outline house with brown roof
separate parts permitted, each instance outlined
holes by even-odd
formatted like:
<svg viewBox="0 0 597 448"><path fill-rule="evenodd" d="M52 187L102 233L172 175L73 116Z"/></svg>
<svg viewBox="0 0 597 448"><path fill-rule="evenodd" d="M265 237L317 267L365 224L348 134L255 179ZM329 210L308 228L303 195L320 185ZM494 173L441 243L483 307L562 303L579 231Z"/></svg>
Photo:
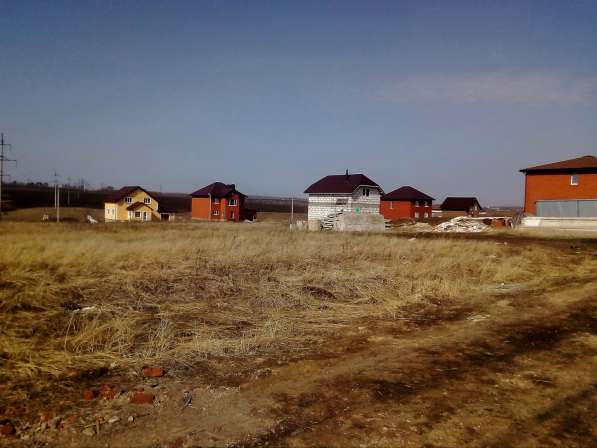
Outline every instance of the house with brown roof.
<svg viewBox="0 0 597 448"><path fill-rule="evenodd" d="M597 217L597 157L590 155L582 157L526 168L520 170L525 176L524 212L529 215L534 215L540 217Z"/></svg>
<svg viewBox="0 0 597 448"><path fill-rule="evenodd" d="M477 217L482 209L482 208L476 197L446 197L446 198L440 207L443 217L470 216Z"/></svg>
<svg viewBox="0 0 597 448"><path fill-rule="evenodd" d="M434 198L410 186L404 186L390 192L381 196L380 207L380 211L384 218L390 220L411 219L432 218L432 202Z"/></svg>
<svg viewBox="0 0 597 448"><path fill-rule="evenodd" d="M192 193L191 212L192 219L199 220L222 221L243 221L246 219L253 220L255 213L245 208L245 203L246 195L240 192L236 189L235 184L227 184L220 182L214 182Z"/></svg>
<svg viewBox="0 0 597 448"><path fill-rule="evenodd" d="M358 214L379 214L380 200L383 190L379 185L363 174L349 174L347 170L344 175L329 175L322 178L311 185L304 191L308 196L308 220L321 220L342 212L350 212Z"/></svg>
<svg viewBox="0 0 597 448"><path fill-rule="evenodd" d="M140 186L125 186L106 198L104 206L105 210L104 218L106 222L127 221L146 221L159 220L162 218L159 203L157 197ZM171 214L169 214L167 219L171 220Z"/></svg>

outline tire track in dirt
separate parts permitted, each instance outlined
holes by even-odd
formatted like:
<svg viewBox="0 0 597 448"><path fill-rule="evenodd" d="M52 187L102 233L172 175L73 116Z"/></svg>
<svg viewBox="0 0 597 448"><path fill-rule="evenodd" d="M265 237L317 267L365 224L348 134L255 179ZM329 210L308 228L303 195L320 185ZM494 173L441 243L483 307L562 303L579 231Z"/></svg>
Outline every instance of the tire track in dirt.
<svg viewBox="0 0 597 448"><path fill-rule="evenodd" d="M380 355L373 349L371 358L364 362L358 362L350 357L322 370L321 375L327 377L307 380L314 385L308 391L296 394L285 392L274 393L281 405L276 414L282 419L277 427L250 440L246 440L235 445L239 447L261 446L265 444L282 445L297 431L313 431L329 422L339 420L344 415L350 415L355 407L368 408L372 402L405 402L417 395L445 387L446 383L458 382L474 374L480 376L488 372L501 372L512 370L513 361L519 356L550 350L562 342L578 333L597 334L594 300L595 292L594 284L581 289L584 298L576 301L570 300L563 306L546 306L548 310L530 318L517 319L515 315L498 324L487 324L472 340L448 338L440 344L433 344L429 347L409 347L390 354ZM350 397L353 406L347 410L343 410L342 397ZM327 440L321 435L311 435L308 440ZM355 356L361 358L367 355L362 353ZM447 325L449 329L461 324Z"/></svg>

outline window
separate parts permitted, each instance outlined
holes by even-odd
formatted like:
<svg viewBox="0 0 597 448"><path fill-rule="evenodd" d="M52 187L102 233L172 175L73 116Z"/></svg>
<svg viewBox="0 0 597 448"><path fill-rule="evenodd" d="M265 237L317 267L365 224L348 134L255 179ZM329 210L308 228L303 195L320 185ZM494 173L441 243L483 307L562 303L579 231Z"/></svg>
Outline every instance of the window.
<svg viewBox="0 0 597 448"><path fill-rule="evenodd" d="M414 215L415 219L418 219L419 217L419 212L415 212Z"/></svg>
<svg viewBox="0 0 597 448"><path fill-rule="evenodd" d="M130 204L132 203L132 197L125 197L125 203Z"/></svg>
<svg viewBox="0 0 597 448"><path fill-rule="evenodd" d="M572 174L570 177L570 185L575 186L577 186L579 183L579 176L576 174Z"/></svg>
<svg viewBox="0 0 597 448"><path fill-rule="evenodd" d="M148 214L147 212L143 212L143 220L147 221L148 219Z"/></svg>
<svg viewBox="0 0 597 448"><path fill-rule="evenodd" d="M231 206L236 206L237 204L237 200L232 198L228 200L228 205Z"/></svg>
<svg viewBox="0 0 597 448"><path fill-rule="evenodd" d="M394 201L390 201L390 209L392 209L393 211L394 207Z"/></svg>
<svg viewBox="0 0 597 448"><path fill-rule="evenodd" d="M362 195L368 197L370 194L370 189L368 188L363 188L362 193Z"/></svg>
<svg viewBox="0 0 597 448"><path fill-rule="evenodd" d="M346 198L337 198L336 201L336 205L347 205L348 203L348 199Z"/></svg>
<svg viewBox="0 0 597 448"><path fill-rule="evenodd" d="M138 211L134 212L135 219L136 218L140 218L141 216L141 212Z"/></svg>
<svg viewBox="0 0 597 448"><path fill-rule="evenodd" d="M414 203L415 207L419 207L419 201L415 201L415 205Z"/></svg>
<svg viewBox="0 0 597 448"><path fill-rule="evenodd" d="M213 214L214 216L218 216L220 212L218 211L220 210L213 210Z"/></svg>
<svg viewBox="0 0 597 448"><path fill-rule="evenodd" d="M145 197L144 200L144 204L148 205L151 204L151 198L147 197Z"/></svg>
<svg viewBox="0 0 597 448"><path fill-rule="evenodd" d="M213 203L215 204L219 204L220 202L220 198L214 198Z"/></svg>

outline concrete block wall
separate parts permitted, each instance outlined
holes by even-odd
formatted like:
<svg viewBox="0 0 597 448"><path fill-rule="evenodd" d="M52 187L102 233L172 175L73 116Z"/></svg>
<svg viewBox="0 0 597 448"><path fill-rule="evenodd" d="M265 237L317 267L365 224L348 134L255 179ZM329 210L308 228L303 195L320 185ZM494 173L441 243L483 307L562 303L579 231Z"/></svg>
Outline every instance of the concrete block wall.
<svg viewBox="0 0 597 448"><path fill-rule="evenodd" d="M385 222L383 216L379 214L366 214L346 213L339 217L335 225L334 230L343 231L377 232L381 232L385 231Z"/></svg>
<svg viewBox="0 0 597 448"><path fill-rule="evenodd" d="M380 195L378 190L373 188L369 188L369 196L363 196L363 188L358 188L352 195L342 194L310 194L308 200L308 220L317 219L321 220L331 214L341 212L358 212L362 214L380 214Z"/></svg>

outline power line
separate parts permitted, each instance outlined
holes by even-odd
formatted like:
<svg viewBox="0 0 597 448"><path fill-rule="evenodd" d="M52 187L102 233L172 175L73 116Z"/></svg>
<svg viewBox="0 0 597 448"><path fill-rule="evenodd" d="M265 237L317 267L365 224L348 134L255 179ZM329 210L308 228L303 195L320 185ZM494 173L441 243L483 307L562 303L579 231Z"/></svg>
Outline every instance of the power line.
<svg viewBox="0 0 597 448"><path fill-rule="evenodd" d="M4 138L4 133L1 133L0 136L0 219L2 215L2 186L5 177L11 177L4 173L4 162L14 162L16 167L17 159L10 159L4 156L4 151L5 147L10 151L13 145L5 143Z"/></svg>

